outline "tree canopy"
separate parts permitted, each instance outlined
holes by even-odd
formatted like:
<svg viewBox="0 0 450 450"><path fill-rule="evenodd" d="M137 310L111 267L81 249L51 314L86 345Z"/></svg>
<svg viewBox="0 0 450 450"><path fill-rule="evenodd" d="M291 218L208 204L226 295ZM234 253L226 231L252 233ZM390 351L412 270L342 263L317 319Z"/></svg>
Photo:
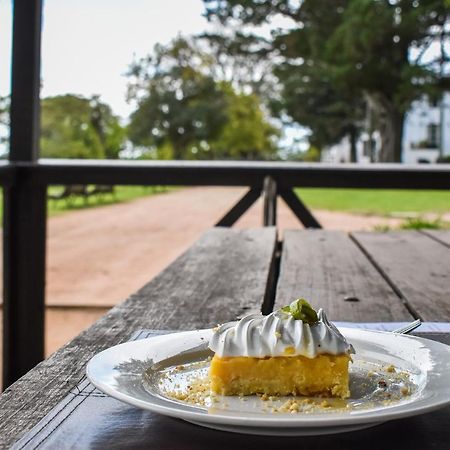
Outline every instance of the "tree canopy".
<svg viewBox="0 0 450 450"><path fill-rule="evenodd" d="M125 135L124 130L118 119L112 112L110 107L101 101L98 96L86 98L76 95L68 94L59 96L44 98L41 102L41 135L40 144L42 157L55 158L96 158L101 159L106 158L113 159L118 158L119 154L123 147Z"/></svg>
<svg viewBox="0 0 450 450"><path fill-rule="evenodd" d="M364 101L359 92L351 85L337 83L333 66L325 55L328 43L328 36L340 21L342 12L340 8L324 8L323 14L315 18L317 3L313 3L310 10L305 7L303 11L304 19L309 23L307 31L301 30L293 31L286 35L280 35L275 39L274 44L279 50L283 57L280 63L274 67L274 71L282 87L281 95L278 99L274 99L272 103L276 110L286 114L297 123L307 127L311 130L310 144L318 148L333 144L341 140L344 136L348 135L352 144L351 149L352 162L356 160L356 139L361 127L364 114ZM314 16L310 21L305 19L310 16ZM297 36L303 33L307 36Z"/></svg>
<svg viewBox="0 0 450 450"><path fill-rule="evenodd" d="M259 98L254 94L250 94L236 93L229 84L223 84L222 89L226 96L227 102L227 119L219 135L209 143L210 147L210 153L217 159L269 159L275 157L277 150L277 139L279 136L279 131L272 125L267 120L262 110Z"/></svg>
<svg viewBox="0 0 450 450"><path fill-rule="evenodd" d="M401 157L401 145L404 115L413 100L424 94L436 95L449 85L449 74L441 68L449 61L446 51L449 35L445 27L449 20L449 9L444 0L337 0L331 3L327 0L204 0L207 16L222 23L245 26L266 24L276 17L288 18L292 26L273 30L270 53L275 60L274 71L282 86L281 95L275 103L278 113L286 113L295 121L312 129L312 142L320 146L338 141L344 134L357 132L366 108L372 108L382 139L381 161L399 161ZM432 46L438 55L430 59L425 57ZM261 44L267 52L268 39L263 39Z"/></svg>
<svg viewBox="0 0 450 450"><path fill-rule="evenodd" d="M278 131L268 122L256 94L237 93L232 82L221 79L215 71L218 63L213 54L206 52L193 41L180 36L167 46L157 45L153 54L133 64L130 68L129 98L136 103L136 110L132 113L128 130L130 140L134 145L149 148L159 157L162 155L176 159L205 158L268 158L276 152L274 141Z"/></svg>

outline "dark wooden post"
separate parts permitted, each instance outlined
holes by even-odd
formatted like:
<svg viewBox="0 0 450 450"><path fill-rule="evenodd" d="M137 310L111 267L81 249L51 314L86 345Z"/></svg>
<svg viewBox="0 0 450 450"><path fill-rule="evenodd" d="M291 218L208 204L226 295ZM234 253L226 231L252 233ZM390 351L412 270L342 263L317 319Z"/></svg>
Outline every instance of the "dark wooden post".
<svg viewBox="0 0 450 450"><path fill-rule="evenodd" d="M277 184L275 180L270 176L266 176L264 180L263 189L263 226L276 226L277 216Z"/></svg>
<svg viewBox="0 0 450 450"><path fill-rule="evenodd" d="M294 192L292 188L281 187L279 190L279 194L292 211L306 228L322 228L320 224L311 212Z"/></svg>
<svg viewBox="0 0 450 450"><path fill-rule="evenodd" d="M221 219L217 222L215 226L230 227L250 208L261 195L261 189L259 188L251 187L247 192Z"/></svg>
<svg viewBox="0 0 450 450"><path fill-rule="evenodd" d="M32 172L16 164L16 175L11 186L4 190L3 248L4 270L3 379L3 386L7 387L44 358L45 253L46 221L46 186L35 184ZM9 160L13 163L35 162L39 155L39 122L40 56L42 0L14 0L13 29L11 116L10 150Z"/></svg>

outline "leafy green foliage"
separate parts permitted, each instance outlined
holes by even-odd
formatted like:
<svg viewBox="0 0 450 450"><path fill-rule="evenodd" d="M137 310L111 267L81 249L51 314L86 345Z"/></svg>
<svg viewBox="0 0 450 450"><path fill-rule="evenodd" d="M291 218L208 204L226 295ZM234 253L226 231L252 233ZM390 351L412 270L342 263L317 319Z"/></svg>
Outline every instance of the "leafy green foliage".
<svg viewBox="0 0 450 450"><path fill-rule="evenodd" d="M304 153L300 155L299 159L300 161L309 162L319 162L320 160L320 152L318 148L314 146L310 146Z"/></svg>
<svg viewBox="0 0 450 450"><path fill-rule="evenodd" d="M440 218L433 220L426 219L421 217L415 218L410 218L402 223L397 227L393 227L386 225L378 225L374 227L374 231L383 232L387 232L392 231L397 229L402 230L442 229L450 229L450 222L445 221Z"/></svg>
<svg viewBox="0 0 450 450"><path fill-rule="evenodd" d="M137 108L131 116L128 132L130 139L134 145L148 148L152 156L179 159L204 158L264 158L276 151L274 141L278 131L266 121L258 97L252 94L237 93L230 82L216 79L213 75L216 62L213 56L199 49L193 41L178 36L168 47L157 45L153 54L131 66L129 73L131 80L129 88L129 98L136 102Z"/></svg>
<svg viewBox="0 0 450 450"><path fill-rule="evenodd" d="M362 119L364 112L364 103L360 97L336 89L330 76L330 72L325 67L321 68L313 67L307 68L303 71L298 71L291 63L285 63L276 68L276 73L283 86L282 97L279 101L278 110L292 118L294 122L307 127L311 130L310 144L320 149L325 146L337 143L346 135L352 135L351 140L355 140L360 131Z"/></svg>
<svg viewBox="0 0 450 450"><path fill-rule="evenodd" d="M280 309L284 312L291 315L296 320L300 320L307 324L312 325L318 322L318 316L316 312L308 302L304 298L299 298L291 303L291 304Z"/></svg>
<svg viewBox="0 0 450 450"><path fill-rule="evenodd" d="M112 112L109 106L103 103L95 96L90 99L75 95L68 94L43 99L41 103L41 157L56 158L92 158L100 159L107 158L116 159L123 147L125 135L124 130L118 119Z"/></svg>
<svg viewBox="0 0 450 450"><path fill-rule="evenodd" d="M273 43L274 47L283 57L274 70L282 85L282 96L280 100L280 109L289 115L294 121L311 129L310 143L319 149L337 142L348 134L353 144L356 139L364 113L364 100L351 84L337 85L335 69L326 55L330 37L342 21L346 0L340 0L333 3L333 7L325 0L314 1L304 1L298 12L298 23L302 25L289 31L276 33ZM357 149L353 148L353 161Z"/></svg>
<svg viewBox="0 0 450 450"><path fill-rule="evenodd" d="M401 224L399 228L405 230L410 229L414 230L427 229L439 229L448 228L448 223L446 224L442 219L428 220L419 216L418 218L412 218L408 219L402 224Z"/></svg>
<svg viewBox="0 0 450 450"><path fill-rule="evenodd" d="M268 56L271 50L270 42L247 33L242 32L238 29L231 29L227 27L222 27L216 24L216 32L204 33L195 37L195 41L203 50L212 57L210 70L215 80L227 82L238 92L255 93L263 102L268 101L276 90L277 81L273 74L273 62Z"/></svg>
<svg viewBox="0 0 450 450"><path fill-rule="evenodd" d="M366 107L374 118L372 126L379 130L382 138L381 161L400 161L404 114L413 100L424 94L436 96L450 84L449 74L442 66L450 60L444 50L449 41L449 33L444 31L449 21L449 10L444 0L338 0L331 2L327 0L204 0L207 18L235 26L269 24L272 18L282 16L291 21L291 26L273 32L271 45L276 74L282 85L281 96L272 103L280 114L286 113L296 122L309 127L312 131L311 142L319 147L335 142L347 133L353 143L360 128ZM436 58L425 60L424 56L432 45L441 52ZM267 40L260 44L267 50Z"/></svg>
<svg viewBox="0 0 450 450"><path fill-rule="evenodd" d="M300 188L294 190L306 205L312 208L329 210L334 211L343 211L371 215L396 215L396 213L445 213L449 211L450 199L450 191L410 190L360 189L330 188Z"/></svg>
<svg viewBox="0 0 450 450"><path fill-rule="evenodd" d="M202 73L202 67L209 64L208 57L197 50L182 38L177 38L169 47L157 45L154 54L132 66L129 73L132 80L129 90L129 98L137 101L137 109L131 116L128 133L133 144L146 147L159 147L170 145L173 159L186 159L192 146L201 141L217 137L226 121L226 99L219 86L210 75Z"/></svg>
<svg viewBox="0 0 450 450"><path fill-rule="evenodd" d="M217 159L269 159L274 157L277 151L276 140L278 136L278 130L265 119L258 97L254 94L238 94L228 85L223 85L223 89L226 94L227 102L227 120L218 137L210 143L210 153Z"/></svg>

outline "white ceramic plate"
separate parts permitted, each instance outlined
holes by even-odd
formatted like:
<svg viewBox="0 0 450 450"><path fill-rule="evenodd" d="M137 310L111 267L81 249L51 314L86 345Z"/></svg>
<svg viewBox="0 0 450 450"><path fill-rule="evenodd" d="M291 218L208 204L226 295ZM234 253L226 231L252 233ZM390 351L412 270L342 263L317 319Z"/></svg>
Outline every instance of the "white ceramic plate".
<svg viewBox="0 0 450 450"><path fill-rule="evenodd" d="M324 408L294 414L290 413L273 412L268 402L264 402L258 397L247 397L243 400L236 397L221 397L218 402L199 406L174 399L167 395L167 389L183 388L194 374L205 374L206 370L204 360L211 354L207 347L212 331L204 330L176 333L126 343L107 349L92 358L87 367L87 375L92 384L105 393L117 399L138 407L207 427L235 432L265 435L280 435L291 436L339 433L373 426L386 421L420 414L440 408L450 403L450 347L430 340L390 333L346 328L339 329L353 345L356 351L350 371L351 397L346 408ZM388 388L379 384L381 378L387 380ZM395 366L395 374L386 369L391 365ZM284 400L276 400L272 405L279 406ZM399 394L407 389L408 395ZM170 371L170 378L163 375ZM392 399L386 399L392 392Z"/></svg>

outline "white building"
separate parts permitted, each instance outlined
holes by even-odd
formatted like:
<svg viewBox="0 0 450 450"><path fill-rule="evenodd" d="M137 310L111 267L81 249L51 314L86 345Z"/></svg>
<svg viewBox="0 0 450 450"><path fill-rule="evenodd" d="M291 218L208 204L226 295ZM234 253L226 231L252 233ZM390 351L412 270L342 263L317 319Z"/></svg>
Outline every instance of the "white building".
<svg viewBox="0 0 450 450"><path fill-rule="evenodd" d="M410 109L406 115L404 123L403 144L402 159L404 163L435 163L441 152L443 156L450 156L450 93L446 92L441 101L432 105L426 98L413 102ZM335 163L344 162L350 162L350 144L348 138L344 138L341 142L322 150L322 161ZM359 163L370 163L370 141L368 133L362 133L357 143L357 155ZM372 133L372 144L375 156L381 145L379 133Z"/></svg>

